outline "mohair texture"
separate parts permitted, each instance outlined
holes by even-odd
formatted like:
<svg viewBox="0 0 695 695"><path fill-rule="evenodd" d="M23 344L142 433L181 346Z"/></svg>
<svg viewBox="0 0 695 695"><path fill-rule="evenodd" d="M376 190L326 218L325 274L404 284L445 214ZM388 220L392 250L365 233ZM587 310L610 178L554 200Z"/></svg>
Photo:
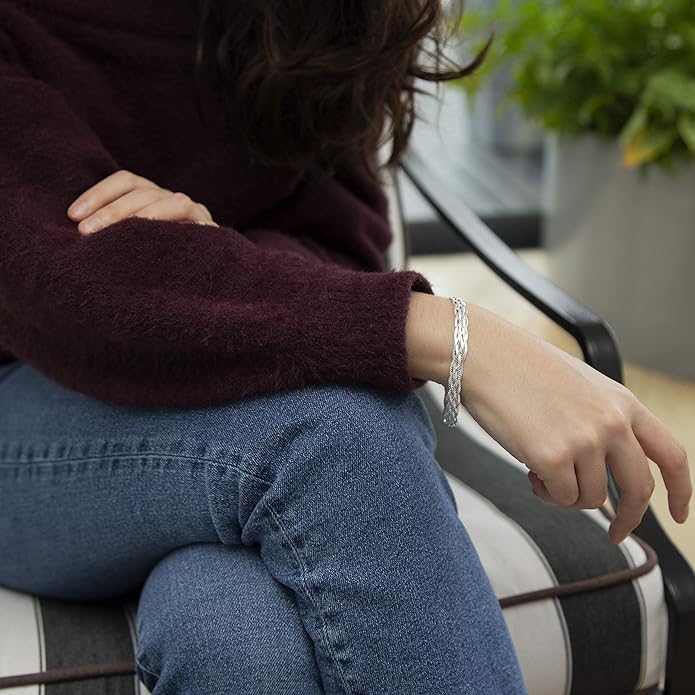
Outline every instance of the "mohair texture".
<svg viewBox="0 0 695 695"><path fill-rule="evenodd" d="M429 280L414 271L385 270L382 256L392 240L384 192L357 171L340 171L331 175L317 168L301 174L266 170L242 155L239 145L201 117L196 108L194 69L196 4L190 0L106 1L85 0L0 0L0 363L20 359L66 387L114 404L149 407L195 407L324 382L363 384L402 395L424 383L408 375L405 328L411 290L433 293ZM118 169L127 169L206 205L220 227L130 217L89 236L81 235L65 211L79 194Z"/></svg>

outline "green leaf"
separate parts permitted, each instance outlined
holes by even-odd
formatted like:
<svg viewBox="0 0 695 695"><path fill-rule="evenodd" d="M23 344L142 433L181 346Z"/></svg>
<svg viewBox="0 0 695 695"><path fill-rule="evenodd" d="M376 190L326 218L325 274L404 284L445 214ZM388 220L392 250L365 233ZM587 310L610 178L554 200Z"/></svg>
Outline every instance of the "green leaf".
<svg viewBox="0 0 695 695"><path fill-rule="evenodd" d="M679 118L678 125L678 132L690 151L695 153L695 116L687 115L683 115Z"/></svg>
<svg viewBox="0 0 695 695"><path fill-rule="evenodd" d="M479 0L476 4L483 9L465 9L471 18L460 26L464 40L480 39L491 26L496 32L494 49L479 76L481 82L503 64L511 68L516 79L510 95L527 113L541 121L547 129L563 133L591 132L609 138L621 137L627 160L641 166L653 162L663 167L695 156L695 2L690 0L508 0Z"/></svg>
<svg viewBox="0 0 695 695"><path fill-rule="evenodd" d="M647 108L641 107L634 111L632 116L623 129L619 137L620 141L625 145L631 141L640 133L646 130L648 118Z"/></svg>
<svg viewBox="0 0 695 695"><path fill-rule="evenodd" d="M656 160L669 149L677 138L677 133L670 131L655 131L641 130L636 133L626 144L623 151L623 162L625 166L631 168L648 162L652 162Z"/></svg>
<svg viewBox="0 0 695 695"><path fill-rule="evenodd" d="M666 70L652 76L649 81L645 98L646 102L653 106L658 106L662 108L674 107L695 113L695 80L685 74L672 70Z"/></svg>

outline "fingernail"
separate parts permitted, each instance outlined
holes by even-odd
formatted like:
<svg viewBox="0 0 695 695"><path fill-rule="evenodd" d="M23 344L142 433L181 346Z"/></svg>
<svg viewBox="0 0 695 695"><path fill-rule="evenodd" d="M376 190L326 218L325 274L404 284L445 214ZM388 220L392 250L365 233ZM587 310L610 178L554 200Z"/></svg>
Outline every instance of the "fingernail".
<svg viewBox="0 0 695 695"><path fill-rule="evenodd" d="M613 526L609 526L609 538L612 543L617 545L624 539L616 530Z"/></svg>
<svg viewBox="0 0 695 695"><path fill-rule="evenodd" d="M80 224L79 228L82 233L89 234L97 231L100 227L99 223L94 220L90 220Z"/></svg>
<svg viewBox="0 0 695 695"><path fill-rule="evenodd" d="M88 211L88 206L85 202L81 202L71 206L68 210L68 214L72 216L79 217L85 215Z"/></svg>

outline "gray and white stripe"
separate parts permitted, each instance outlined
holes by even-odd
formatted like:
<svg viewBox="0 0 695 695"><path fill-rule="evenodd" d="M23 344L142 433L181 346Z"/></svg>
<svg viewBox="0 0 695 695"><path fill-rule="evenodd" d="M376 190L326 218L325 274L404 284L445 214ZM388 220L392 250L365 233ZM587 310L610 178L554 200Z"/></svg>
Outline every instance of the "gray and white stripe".
<svg viewBox="0 0 695 695"><path fill-rule="evenodd" d="M650 568L644 550L632 539L616 547L607 540L607 521L599 511L564 510L544 504L533 495L525 475L527 469L484 432L463 408L455 429L441 425L440 386L429 381L420 391L436 430L438 442L437 457L445 471L456 497L459 514L477 549L499 599L536 590L552 591L560 586L569 593L504 608L531 695L552 694L593 695L597 692L625 694L657 683L665 666L666 614L660 571ZM548 633L556 637L542 650L529 653L534 641L545 641ZM516 630L511 616L523 608L524 619ZM563 664L564 682L559 683L558 664ZM578 593L570 588L579 581L584 586ZM627 579L616 583L610 579L627 575ZM632 580L639 571L649 572Z"/></svg>

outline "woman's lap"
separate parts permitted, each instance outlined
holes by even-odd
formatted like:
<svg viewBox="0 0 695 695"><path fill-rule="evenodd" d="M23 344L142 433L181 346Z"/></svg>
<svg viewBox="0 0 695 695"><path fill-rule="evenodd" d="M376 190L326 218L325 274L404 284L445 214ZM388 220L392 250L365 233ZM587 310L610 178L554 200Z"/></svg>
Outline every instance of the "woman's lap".
<svg viewBox="0 0 695 695"><path fill-rule="evenodd" d="M189 543L241 543L243 530L245 490L253 497L289 468L324 452L329 460L335 447L325 438L364 435L365 427L349 427L340 417L375 418L370 428L388 428L381 394L365 389L326 385L203 408L183 409L134 409L97 401L60 385L25 364L0 366L0 491L5 509L13 508L10 528L4 527L0 512L0 546L5 561L0 572L0 582L12 583L13 568L26 590L77 600L97 599L132 590L143 582L150 567L168 551ZM393 418L399 410L409 426L417 428L433 450L434 435L426 413L414 393L404 399L390 398ZM228 515L222 494L228 485L230 496L240 502L239 515Z"/></svg>
<svg viewBox="0 0 695 695"><path fill-rule="evenodd" d="M429 683L436 672L439 693L468 693L485 684L486 692L522 693L519 676L499 609L469 539L457 517L452 495L434 458L435 434L419 395L388 396L367 388L324 385L205 408L170 410L132 409L101 403L58 385L25 365L0 376L0 554L8 560L0 569L0 582L19 589L80 600L112 595L140 585L161 559L185 545L213 543L254 548L274 579L294 592L305 629L313 640L326 692L402 692L403 683Z"/></svg>

